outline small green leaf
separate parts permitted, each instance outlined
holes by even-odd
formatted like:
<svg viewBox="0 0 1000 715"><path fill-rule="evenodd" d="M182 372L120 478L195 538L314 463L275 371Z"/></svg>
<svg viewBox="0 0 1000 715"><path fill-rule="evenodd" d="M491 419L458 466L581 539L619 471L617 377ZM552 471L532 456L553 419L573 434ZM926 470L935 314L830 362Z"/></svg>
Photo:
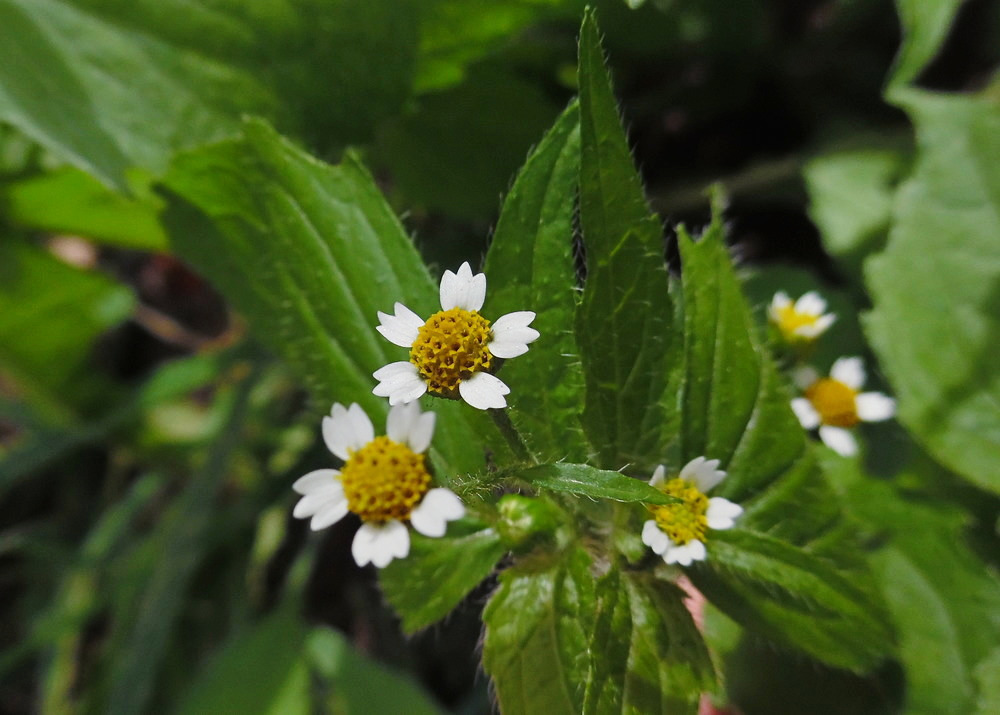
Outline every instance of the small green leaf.
<svg viewBox="0 0 1000 715"><path fill-rule="evenodd" d="M579 175L579 109L573 102L554 125L526 162L506 199L486 259L484 270L491 285L487 297L487 315L498 316L518 310L530 310L538 314L532 326L541 334L527 354L504 365L503 378L517 387L509 397L511 419L533 454L542 461L565 459L583 461L589 451L577 417L584 386L574 334L566 330L576 309L576 277L572 254L574 202Z"/></svg>
<svg viewBox="0 0 1000 715"><path fill-rule="evenodd" d="M671 428L660 400L666 388L673 329L673 308L668 288L660 220L651 213L621 125L593 11L586 12L581 29L579 63L581 141L580 218L586 257L586 277L582 301L576 315L575 330L586 382L586 399L582 418L585 431L598 452L597 464L613 468L629 462L641 463L660 448Z"/></svg>
<svg viewBox="0 0 1000 715"><path fill-rule="evenodd" d="M1000 104L995 95L949 96L911 90L897 96L915 124L919 149L914 173L896 194L893 224L885 252L869 260L865 271L874 308L863 325L899 400L899 419L938 461L982 487L1000 493L1000 409L1000 362L996 358L1000 335L1000 294L996 285L1000 261L1000 153Z"/></svg>
<svg viewBox="0 0 1000 715"><path fill-rule="evenodd" d="M589 663L588 649L593 626L595 584L590 573L590 558L581 550L575 550L553 561L551 556L523 562L502 573L499 586L484 610L483 619L486 628L483 649L483 664L493 681L501 711L508 715L537 714L554 715L576 715L581 712Z"/></svg>
<svg viewBox="0 0 1000 715"><path fill-rule="evenodd" d="M916 79L923 68L934 58L947 35L953 19L962 3L962 0L937 0L930 2L923 0L895 0L900 19L903 35L903 41L896 59L889 79L887 92L891 96L894 88L911 83Z"/></svg>
<svg viewBox="0 0 1000 715"><path fill-rule="evenodd" d="M622 502L641 502L653 504L669 504L680 500L668 496L645 481L613 471L603 470L580 464L555 463L557 464L540 465L519 471L516 476L534 486L552 490L572 493L597 499L609 499Z"/></svg>
<svg viewBox="0 0 1000 715"><path fill-rule="evenodd" d="M823 661L859 673L872 668L893 651L893 636L886 623L881 604L824 560L785 542L760 534L735 529L713 532L708 543L708 558L688 571L691 580L715 605L746 627L795 646Z"/></svg>
<svg viewBox="0 0 1000 715"><path fill-rule="evenodd" d="M379 580L386 598L401 617L403 630L409 634L444 618L473 589L491 573L497 562L506 550L495 530L470 522L450 523L447 535L441 538L429 538L412 533L410 554L403 560L396 560L379 572Z"/></svg>

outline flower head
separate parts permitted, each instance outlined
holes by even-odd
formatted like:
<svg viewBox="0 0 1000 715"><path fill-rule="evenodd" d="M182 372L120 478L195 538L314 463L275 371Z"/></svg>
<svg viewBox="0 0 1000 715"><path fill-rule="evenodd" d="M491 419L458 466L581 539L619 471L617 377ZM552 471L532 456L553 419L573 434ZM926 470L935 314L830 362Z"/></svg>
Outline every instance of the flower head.
<svg viewBox="0 0 1000 715"><path fill-rule="evenodd" d="M786 343L808 343L813 341L828 329L837 317L832 313L824 313L828 303L815 291L806 292L794 303L784 291L779 291L774 296L768 309L769 320L778 330Z"/></svg>
<svg viewBox="0 0 1000 715"><path fill-rule="evenodd" d="M376 329L390 342L410 349L409 361L392 362L372 374L380 382L373 390L374 394L388 398L391 405L412 402L427 392L441 396L462 399L475 408L481 409L505 407L509 387L493 374L499 366L498 360L516 357L527 352L529 344L539 337L539 333L528 325L535 319L535 312L522 311L506 314L492 323L478 313L485 301L486 277L481 273L474 275L467 261L454 273L446 270L440 282L440 310L425 321L401 303L395 303L393 315L378 312L380 324Z"/></svg>
<svg viewBox="0 0 1000 715"><path fill-rule="evenodd" d="M404 558L409 554L410 538L404 522L409 521L413 528L428 537L444 536L447 522L464 517L465 509L458 497L446 488L431 488L431 477L423 459L432 437L435 421L434 413L422 413L416 404L392 407L387 418L387 435L375 437L372 422L358 404L347 407L335 402L329 415L322 420L322 434L329 450L345 462L341 469L321 469L308 473L293 484L293 489L302 495L292 513L297 518L311 518L310 526L314 530L323 529L337 522L350 511L360 517L363 523L353 539L352 552L357 563L362 566L370 562L381 568L395 558Z"/></svg>
<svg viewBox="0 0 1000 715"><path fill-rule="evenodd" d="M680 502L648 507L654 518L643 523L642 541L667 563L688 566L694 561L706 559L705 540L709 529L722 530L731 528L736 518L743 513L742 507L721 497L707 497L707 493L725 478L726 473L718 469L719 459L709 460L698 456L682 468L679 475L668 481L665 478L665 466L659 465L648 483L668 495L678 498Z"/></svg>
<svg viewBox="0 0 1000 715"><path fill-rule="evenodd" d="M794 375L795 382L804 392L804 397L792 399L791 406L803 427L808 430L817 429L821 440L832 449L844 456L853 456L858 450L857 442L850 429L863 421L881 421L891 418L895 412L895 400L881 393L860 391L866 379L862 358L856 357L845 357L837 360L831 368L830 377L820 377L816 371L809 367L799 368Z"/></svg>

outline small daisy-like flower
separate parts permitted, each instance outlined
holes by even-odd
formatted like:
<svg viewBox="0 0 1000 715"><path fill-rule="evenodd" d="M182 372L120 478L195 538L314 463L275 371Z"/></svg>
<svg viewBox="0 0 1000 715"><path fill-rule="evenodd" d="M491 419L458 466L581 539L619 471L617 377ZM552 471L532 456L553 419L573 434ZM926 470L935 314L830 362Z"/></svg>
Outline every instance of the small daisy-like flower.
<svg viewBox="0 0 1000 715"><path fill-rule="evenodd" d="M349 511L359 516L363 523L353 539L352 554L360 567L370 562L381 569L394 558L405 558L409 553L410 539L406 521L419 533L432 537L444 536L447 522L463 517L466 510L456 494L445 488L431 488L431 477L425 464L424 453L431 441L435 422L435 413L422 413L416 403L390 409L387 421L387 435L376 437L370 419L359 405L353 403L348 409L337 402L322 423L324 441L331 452L345 462L341 469L321 469L308 473L293 484L293 489L303 496L292 511L295 518L311 518L310 526L314 531L326 528L343 518Z"/></svg>
<svg viewBox="0 0 1000 715"><path fill-rule="evenodd" d="M828 329L837 317L832 313L824 313L828 303L815 291L806 292L794 303L784 291L779 291L774 296L768 309L768 315L771 323L777 328L785 342L790 343L812 342Z"/></svg>
<svg viewBox="0 0 1000 715"><path fill-rule="evenodd" d="M668 564L677 563L684 566L706 558L705 541L708 529L722 530L731 528L743 511L742 507L721 497L709 497L705 494L725 479L726 473L718 468L719 460L697 457L684 466L679 475L669 481L665 481L665 466L659 465L648 483L664 493L683 501L669 504L647 507L654 517L643 524L642 541Z"/></svg>
<svg viewBox="0 0 1000 715"><path fill-rule="evenodd" d="M499 366L497 360L516 357L528 351L528 344L539 338L539 333L528 325L535 319L535 312L519 311L504 315L492 323L478 313L485 300L486 278L482 273L474 274L466 261L455 274L446 270L440 282L441 310L425 321L399 302L395 303L393 315L378 312L380 324L376 329L390 342L410 349L410 360L390 363L372 374L380 382L373 390L374 394L388 398L391 405L412 402L427 392L454 399L459 397L476 409L505 408L509 387L492 374Z"/></svg>
<svg viewBox="0 0 1000 715"><path fill-rule="evenodd" d="M857 357L845 357L837 360L831 368L830 377L820 377L812 367L802 367L794 372L795 383L804 393L804 397L792 399L791 406L804 429L810 430L818 428L820 438L829 447L843 456L852 456L858 452L858 444L850 429L860 422L882 421L894 417L896 401L880 392L860 392L866 378L862 359Z"/></svg>

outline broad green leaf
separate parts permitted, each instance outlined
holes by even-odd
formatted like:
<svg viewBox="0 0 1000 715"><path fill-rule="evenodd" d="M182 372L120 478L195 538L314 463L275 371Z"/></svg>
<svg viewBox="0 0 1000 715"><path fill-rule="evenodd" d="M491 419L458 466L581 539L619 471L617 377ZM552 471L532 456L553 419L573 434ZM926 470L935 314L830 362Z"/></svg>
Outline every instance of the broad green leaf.
<svg viewBox="0 0 1000 715"><path fill-rule="evenodd" d="M110 190L85 172L71 168L65 168L54 172L9 184L0 189L0 211L11 224L28 229L83 236L107 244L152 251L164 251L167 247L167 238L158 220L158 208L153 199L141 200L125 197Z"/></svg>
<svg viewBox="0 0 1000 715"><path fill-rule="evenodd" d="M515 387L509 398L511 418L532 453L540 460L568 459L582 461L589 452L577 418L584 385L574 335L565 328L571 323L576 306L576 277L572 253L574 204L579 174L579 115L577 103L570 105L525 163L506 199L483 268L488 278L487 315L496 316L525 309L537 313L533 326L542 334L525 355L504 365L503 378Z"/></svg>
<svg viewBox="0 0 1000 715"><path fill-rule="evenodd" d="M241 113L263 114L300 134L336 146L369 136L373 122L398 108L407 96L417 44L414 4L392 0L337 0L277 0L265 4L177 0L1 0L0 5L0 116L52 152L117 189L127 188L126 171L136 165L160 174L176 150L219 139L237 130ZM323 67L325 81L316 82L315 68Z"/></svg>
<svg viewBox="0 0 1000 715"><path fill-rule="evenodd" d="M997 648L977 666L975 674L979 688L979 693L975 715L989 715L1000 711L1000 648Z"/></svg>
<svg viewBox="0 0 1000 715"><path fill-rule="evenodd" d="M967 520L957 509L939 501L908 496L889 484L860 475L854 462L830 457L826 469L844 495L849 509L873 535L877 547L869 559L899 635L899 656L905 669L907 713L945 714L971 713L977 700L977 667L1000 643L1000 578L973 553L962 534Z"/></svg>
<svg viewBox="0 0 1000 715"><path fill-rule="evenodd" d="M934 58L947 35L954 17L962 3L962 0L896 0L896 5L902 27L903 41L890 75L888 93L892 94L894 88L913 82L925 66Z"/></svg>
<svg viewBox="0 0 1000 715"><path fill-rule="evenodd" d="M597 451L597 465L614 468L630 462L645 463L649 452L658 449L668 428L659 400L665 389L673 324L673 309L668 287L660 222L649 210L619 118L593 12L586 13L581 30L579 65L581 140L580 216L586 259L586 275L583 296L576 315L575 331L586 382L586 399L582 418L585 431Z"/></svg>
<svg viewBox="0 0 1000 715"><path fill-rule="evenodd" d="M596 499L609 499L622 502L639 502L655 504L667 504L678 500L666 495L643 480L627 476L618 472L598 469L584 464L555 463L532 467L517 472L517 477L535 487L572 493Z"/></svg>
<svg viewBox="0 0 1000 715"><path fill-rule="evenodd" d="M714 672L707 649L683 601L683 593L673 585L634 574L620 575L614 570L599 585L596 621L590 646L592 669L588 676L584 713L696 713L701 693L715 688Z"/></svg>
<svg viewBox="0 0 1000 715"><path fill-rule="evenodd" d="M897 193L887 249L866 264L866 278L874 307L864 326L899 401L899 419L938 461L982 487L1000 493L1000 409L1000 366L996 349L1000 336L1000 295L997 284L1000 259L1000 103L996 95L948 96L910 90L896 95L917 128L918 154L914 172Z"/></svg>
<svg viewBox="0 0 1000 715"><path fill-rule="evenodd" d="M175 712L179 715L211 715L216 713L229 712L251 715L305 715L313 711L310 693L310 675L305 646L309 630L294 608L284 607L235 635L209 660L187 690L181 696Z"/></svg>
<svg viewBox="0 0 1000 715"><path fill-rule="evenodd" d="M447 534L441 538L430 538L411 533L411 554L404 560L396 560L379 572L379 580L386 598L401 617L403 630L410 633L426 627L445 617L461 600L490 574L506 550L497 532L480 524L458 522L449 525Z"/></svg>
<svg viewBox="0 0 1000 715"><path fill-rule="evenodd" d="M580 549L558 557L546 556L524 561L502 573L499 586L484 610L485 634L483 648L483 665L492 679L501 711L507 715L536 714L543 715L575 715L581 712L589 663L589 649L595 605L595 584L590 572L590 558Z"/></svg>
<svg viewBox="0 0 1000 715"><path fill-rule="evenodd" d="M408 358L405 350L392 345L375 331L377 310L390 311L398 299L425 318L439 308L437 289L405 231L358 160L349 155L339 167L322 164L284 140L262 121L246 122L242 137L180 156L165 181L170 192L190 203L174 201L165 218L176 252L200 269L245 315L253 330L307 382L316 401L325 408L334 401L360 403L377 424L386 410L385 400L373 396L373 372L387 363ZM445 480L454 473L481 469L486 446L469 425L478 423L481 432L496 434L484 415L461 409L464 405L438 400L433 409L439 414L432 448L443 461L438 475Z"/></svg>
<svg viewBox="0 0 1000 715"><path fill-rule="evenodd" d="M8 240L0 241L0 370L13 380L33 401L35 407L50 415L53 422L63 422L72 415L74 401L87 401L88 389L84 375L92 359L91 351L95 340L99 335L126 318L132 310L134 299L129 290L98 273L85 271L69 266L35 245Z"/></svg>
<svg viewBox="0 0 1000 715"><path fill-rule="evenodd" d="M820 660L842 668L861 672L872 668L888 655L893 647L892 634L884 619L880 605L825 560L780 540L761 534L735 529L713 532L708 544L708 558L688 571L691 580L714 604L747 627L780 641L792 644Z"/></svg>

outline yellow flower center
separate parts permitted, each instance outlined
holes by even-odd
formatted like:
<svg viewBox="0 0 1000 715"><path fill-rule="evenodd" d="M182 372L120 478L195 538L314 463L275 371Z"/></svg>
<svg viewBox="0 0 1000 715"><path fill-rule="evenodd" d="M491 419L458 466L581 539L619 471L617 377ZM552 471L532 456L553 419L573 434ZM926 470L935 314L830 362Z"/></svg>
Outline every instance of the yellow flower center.
<svg viewBox="0 0 1000 715"><path fill-rule="evenodd" d="M780 331L786 340L809 340L805 336L795 333L800 328L806 326L812 326L819 320L820 316L796 311L793 303L777 309L776 322Z"/></svg>
<svg viewBox="0 0 1000 715"><path fill-rule="evenodd" d="M843 383L832 378L822 378L806 389L805 394L819 414L823 424L840 427L853 427L860 421L857 413L856 402L857 391Z"/></svg>
<svg viewBox="0 0 1000 715"><path fill-rule="evenodd" d="M364 521L383 522L394 519L407 520L413 508L429 490L430 476L424 464L424 455L413 452L408 446L395 442L384 436L379 436L359 450L352 453L341 471L340 479L344 489L349 509Z"/></svg>
<svg viewBox="0 0 1000 715"><path fill-rule="evenodd" d="M649 507L659 528L668 535L674 544L683 545L693 540L704 541L707 528L707 512L709 500L692 482L676 477L658 488L667 495L679 498L683 502Z"/></svg>
<svg viewBox="0 0 1000 715"><path fill-rule="evenodd" d="M468 311L458 307L432 315L419 330L418 337L411 346L410 360L417 368L421 376L427 383L430 392L448 396L454 396L461 381L469 378L476 372L489 371L493 357L487 347L492 338L490 322L475 311Z"/></svg>

